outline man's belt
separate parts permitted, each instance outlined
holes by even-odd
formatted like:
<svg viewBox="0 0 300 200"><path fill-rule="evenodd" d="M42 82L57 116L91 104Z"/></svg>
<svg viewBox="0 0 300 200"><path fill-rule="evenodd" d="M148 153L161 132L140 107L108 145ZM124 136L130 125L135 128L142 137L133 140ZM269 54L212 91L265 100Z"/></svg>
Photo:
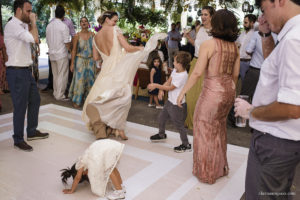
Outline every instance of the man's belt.
<svg viewBox="0 0 300 200"><path fill-rule="evenodd" d="M249 62L251 59L240 58L240 61L247 62Z"/></svg>
<svg viewBox="0 0 300 200"><path fill-rule="evenodd" d="M19 69L17 70L21 69L19 70L24 69L31 69L31 67L17 67L13 66L9 66L6 68L15 69Z"/></svg>
<svg viewBox="0 0 300 200"><path fill-rule="evenodd" d="M249 68L256 70L260 70L260 68L255 68L257 67L250 66Z"/></svg>

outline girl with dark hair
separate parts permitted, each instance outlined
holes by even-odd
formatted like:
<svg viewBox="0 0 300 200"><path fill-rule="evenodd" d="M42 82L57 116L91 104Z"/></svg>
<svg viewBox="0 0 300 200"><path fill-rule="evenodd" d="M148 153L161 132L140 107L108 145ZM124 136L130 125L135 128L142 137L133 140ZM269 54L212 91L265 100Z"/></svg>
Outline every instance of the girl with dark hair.
<svg viewBox="0 0 300 200"><path fill-rule="evenodd" d="M72 73L73 71L73 76L68 96L73 102L73 107L78 108L81 106L84 100L87 96L94 83L96 75L96 66L93 60L92 44L94 33L89 31L89 23L87 17L82 17L80 20L81 31L76 34L73 39L72 57L71 62L70 69Z"/></svg>
<svg viewBox="0 0 300 200"><path fill-rule="evenodd" d="M122 180L119 172L116 167L121 155L125 145L116 141L108 139L104 140L100 140L93 142L85 152L71 168L63 169L62 170L61 176L63 184L67 184L67 179L72 176L73 182L71 189L65 189L62 191L66 194L74 193L78 184L84 181L88 181L90 183L92 192L100 197L104 197L106 193L106 189L109 178L110 178L115 189L114 191L106 196L109 199L125 199L125 189L122 185Z"/></svg>
<svg viewBox="0 0 300 200"><path fill-rule="evenodd" d="M145 47L137 46L133 46L128 43L120 28L116 26L118 19L117 13L112 11L107 11L97 20L102 26L101 30L95 35L93 42L93 57L95 61L100 60L102 57L103 62L101 67L101 71L94 84L85 102L83 109L83 119L87 124L90 129L94 131L96 138L107 138L110 133L111 128L115 130L113 132L117 136L124 140L128 139L125 132L126 121L131 104L132 94L132 85L137 69L143 58L156 48L158 40L166 37L166 34L156 34L150 38Z"/></svg>
<svg viewBox="0 0 300 200"><path fill-rule="evenodd" d="M238 78L240 64L238 48L234 42L237 36L238 31L237 26L237 20L232 12L225 10L219 10L213 16L211 22L212 28L211 33L213 38L202 43L200 47L199 56L195 68L181 92L177 100L179 107L185 95L200 78L205 73L202 91L197 102L194 114L193 128L194 134L193 169L193 173L200 181L212 184L220 177L227 175L229 171L226 154L227 150L226 131L226 118L234 102L236 85Z"/></svg>
<svg viewBox="0 0 300 200"><path fill-rule="evenodd" d="M152 60L150 65L148 66L150 70L150 83L154 83L161 84L162 65L162 61L159 56L155 56L150 60ZM164 107L160 105L158 99L158 94L159 90L157 89L155 89L151 91L148 91L149 95L150 95L149 102L148 106L151 107L155 106L157 110L158 109L162 109ZM152 104L152 103L154 99L155 105Z"/></svg>

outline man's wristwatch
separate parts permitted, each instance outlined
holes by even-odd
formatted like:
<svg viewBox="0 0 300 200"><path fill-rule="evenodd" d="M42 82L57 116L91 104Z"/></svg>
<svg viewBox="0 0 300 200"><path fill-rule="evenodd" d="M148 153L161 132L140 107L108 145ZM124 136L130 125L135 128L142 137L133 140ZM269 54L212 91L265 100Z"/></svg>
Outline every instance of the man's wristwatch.
<svg viewBox="0 0 300 200"><path fill-rule="evenodd" d="M260 36L266 38L264 37L268 37L271 36L271 32L267 33L263 33L259 31L260 32L258 32Z"/></svg>

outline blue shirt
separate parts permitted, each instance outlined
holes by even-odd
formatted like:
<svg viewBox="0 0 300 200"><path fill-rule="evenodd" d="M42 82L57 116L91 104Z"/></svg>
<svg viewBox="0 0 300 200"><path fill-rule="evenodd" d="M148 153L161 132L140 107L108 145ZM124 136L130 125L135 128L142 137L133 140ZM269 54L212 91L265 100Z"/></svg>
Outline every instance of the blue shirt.
<svg viewBox="0 0 300 200"><path fill-rule="evenodd" d="M168 48L178 48L179 41L172 40L171 38L180 39L181 41L181 36L179 32L175 30L176 31L169 31L166 40L168 43Z"/></svg>
<svg viewBox="0 0 300 200"><path fill-rule="evenodd" d="M262 64L264 61L263 53L262 48L262 44L261 37L258 32L259 31L255 31L253 34L251 39L249 43L246 48L246 52L251 54L252 53L251 61L250 62L250 66L260 69ZM276 35L272 33L272 36L276 44Z"/></svg>

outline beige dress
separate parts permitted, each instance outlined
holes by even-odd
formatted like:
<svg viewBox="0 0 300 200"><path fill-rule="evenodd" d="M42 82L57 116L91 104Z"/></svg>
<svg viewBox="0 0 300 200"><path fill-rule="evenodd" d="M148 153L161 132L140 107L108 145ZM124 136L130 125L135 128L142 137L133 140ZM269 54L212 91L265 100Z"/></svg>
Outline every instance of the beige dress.
<svg viewBox="0 0 300 200"><path fill-rule="evenodd" d="M94 41L94 44L103 60L101 71L94 84L84 104L82 118L90 126L88 117L86 114L86 106L91 103L96 107L100 116L102 122L114 129L124 130L125 128L126 121L131 104L132 94L132 83L137 70L140 63L146 55L156 48L158 40L165 38L167 35L163 33L158 33L151 37L143 51L139 51L132 53L128 53L124 51L117 37L117 34L122 34L122 32L116 25L113 30L113 45L111 49L110 55L106 55L98 49Z"/></svg>

